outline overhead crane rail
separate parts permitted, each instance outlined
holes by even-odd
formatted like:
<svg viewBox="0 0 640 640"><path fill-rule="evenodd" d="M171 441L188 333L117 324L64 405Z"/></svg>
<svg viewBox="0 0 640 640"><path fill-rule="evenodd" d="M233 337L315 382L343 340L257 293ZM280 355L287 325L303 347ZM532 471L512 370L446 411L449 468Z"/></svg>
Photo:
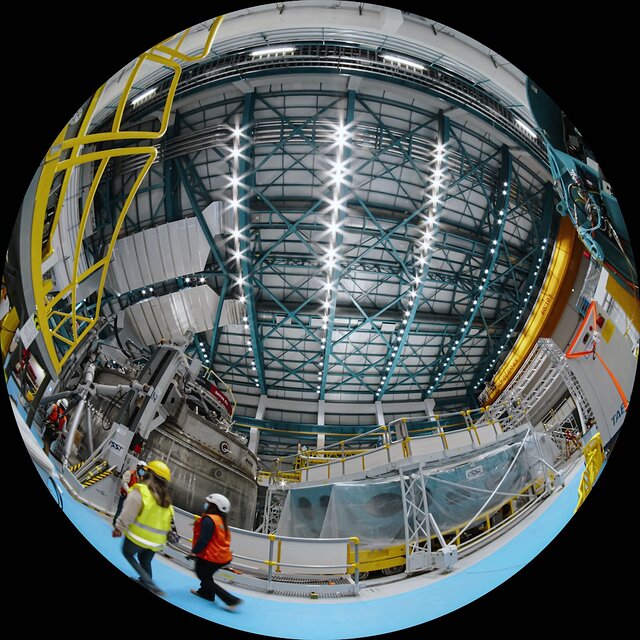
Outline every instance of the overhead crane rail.
<svg viewBox="0 0 640 640"><path fill-rule="evenodd" d="M196 91L201 87L253 73L257 74L284 68L288 70L316 68L336 70L358 74L375 75L398 81L410 82L457 102L491 120L508 131L536 156L546 166L548 162L545 146L539 138L531 138L518 127L514 113L489 92L479 85L436 65L418 69L403 67L383 59L377 47L357 46L325 42L325 35L316 36L318 41L313 42L314 36L308 33L304 38L294 29L280 32L280 38L296 46L295 52L285 56L252 56L245 43L239 43L234 53L226 53L197 66L190 67L178 89L178 96ZM143 105L141 113L156 109L168 87L168 82L158 78L157 93Z"/></svg>

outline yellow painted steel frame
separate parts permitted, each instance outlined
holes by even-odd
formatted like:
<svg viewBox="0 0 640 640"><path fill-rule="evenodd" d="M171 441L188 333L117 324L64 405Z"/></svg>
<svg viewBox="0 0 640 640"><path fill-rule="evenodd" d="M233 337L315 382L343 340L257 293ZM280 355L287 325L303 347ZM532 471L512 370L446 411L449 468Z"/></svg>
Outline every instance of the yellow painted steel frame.
<svg viewBox="0 0 640 640"><path fill-rule="evenodd" d="M549 267L540 293L528 319L514 346L502 365L493 378L494 388L487 398L486 405L490 405L499 395L509 382L528 355L540 336L554 304L568 270L576 235L575 230L568 218L562 218Z"/></svg>
<svg viewBox="0 0 640 640"><path fill-rule="evenodd" d="M585 467L579 487L579 498L574 512L578 510L593 487L605 460L604 451L602 443L601 435L598 431L584 447Z"/></svg>
<svg viewBox="0 0 640 640"><path fill-rule="evenodd" d="M57 374L76 348L98 321L104 285L115 243L137 191L157 155L156 146L118 147L84 153L84 147L97 143L145 140L159 140L166 132L181 71L180 62L195 62L207 56L224 15L213 19L202 50L193 56L179 51L191 29L185 30L163 41L140 56L130 72L117 105L111 131L93 134L88 133L97 105L106 85L95 93L76 136L67 138L69 125L63 129L46 155L37 187L33 210L31 245L31 269L36 312L46 348ZM145 162L128 194L114 227L113 233L105 255L82 273L77 273L83 238L93 207L94 197L110 160L120 156L146 156ZM53 251L52 244L73 171L87 163L98 163L86 198L79 223L73 259L73 269L70 283L50 299L47 295L51 283L43 278L43 264ZM170 68L173 73L158 131L121 131L123 115L135 80L143 64L151 62ZM101 269L94 314L90 316L77 314L77 285ZM57 202L46 244L43 246L49 199L55 190L57 194ZM70 311L55 307L71 294ZM61 333L64 326L71 338ZM62 178L60 185L54 184L61 174Z"/></svg>

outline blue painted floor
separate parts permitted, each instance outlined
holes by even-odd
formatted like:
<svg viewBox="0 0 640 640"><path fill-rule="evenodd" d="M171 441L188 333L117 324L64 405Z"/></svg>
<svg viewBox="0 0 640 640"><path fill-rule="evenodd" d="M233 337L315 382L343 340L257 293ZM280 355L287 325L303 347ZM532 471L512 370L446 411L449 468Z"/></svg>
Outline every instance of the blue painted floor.
<svg viewBox="0 0 640 640"><path fill-rule="evenodd" d="M409 592L385 596L380 599L354 599L293 602L240 591L234 592L246 602L234 612L227 611L222 604L209 603L190 594L190 589L199 586L196 578L158 558L153 561L154 580L166 593L165 599L184 610L208 620L243 631L274 637L295 638L313 640L328 639L337 640L375 635L400 630L432 620L467 604L504 582L537 555L559 532L572 517L576 504L581 473L578 473L539 517L520 534L492 555L465 569L457 569L447 577ZM121 555L122 540L111 538L111 524L102 516L71 498L64 489L63 511L96 549L128 576L138 577Z"/></svg>

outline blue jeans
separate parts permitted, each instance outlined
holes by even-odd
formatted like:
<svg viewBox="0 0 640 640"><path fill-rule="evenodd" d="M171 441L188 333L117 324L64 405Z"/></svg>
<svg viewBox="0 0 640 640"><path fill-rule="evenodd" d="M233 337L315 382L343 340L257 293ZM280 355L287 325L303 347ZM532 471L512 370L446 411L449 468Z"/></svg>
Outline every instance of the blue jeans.
<svg viewBox="0 0 640 640"><path fill-rule="evenodd" d="M142 583L147 587L153 590L159 590L152 579L152 572L151 563L155 554L155 551L141 547L125 537L123 547L123 554L125 558L137 572L140 577ZM136 560L136 554L138 559Z"/></svg>

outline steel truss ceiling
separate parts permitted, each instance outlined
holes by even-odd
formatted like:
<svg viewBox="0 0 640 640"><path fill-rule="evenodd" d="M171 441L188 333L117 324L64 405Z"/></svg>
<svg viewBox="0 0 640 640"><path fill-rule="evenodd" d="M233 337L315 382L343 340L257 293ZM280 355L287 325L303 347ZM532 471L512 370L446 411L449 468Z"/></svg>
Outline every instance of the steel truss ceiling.
<svg viewBox="0 0 640 640"><path fill-rule="evenodd" d="M238 299L246 309L243 324L221 326L219 304L211 319L212 330L196 336L193 349L238 391L297 399L363 402L433 398L441 408L472 406L484 380L498 367L523 326L545 273L552 228L553 195L544 170L533 155L464 114L450 117L445 106L414 91L414 100L405 100L377 80L350 91L346 81L294 75L244 94L230 86L176 102L174 123L162 144L161 157L142 184L125 224L124 235L193 215L201 222L211 252L203 272L152 284L157 296L205 281L222 299ZM128 184L136 178L136 166L116 163L102 189L94 233L87 241L87 249L98 255L108 238ZM214 201L222 201L234 224L213 236L201 212ZM145 296L138 290L107 300L108 312L134 304Z"/></svg>

